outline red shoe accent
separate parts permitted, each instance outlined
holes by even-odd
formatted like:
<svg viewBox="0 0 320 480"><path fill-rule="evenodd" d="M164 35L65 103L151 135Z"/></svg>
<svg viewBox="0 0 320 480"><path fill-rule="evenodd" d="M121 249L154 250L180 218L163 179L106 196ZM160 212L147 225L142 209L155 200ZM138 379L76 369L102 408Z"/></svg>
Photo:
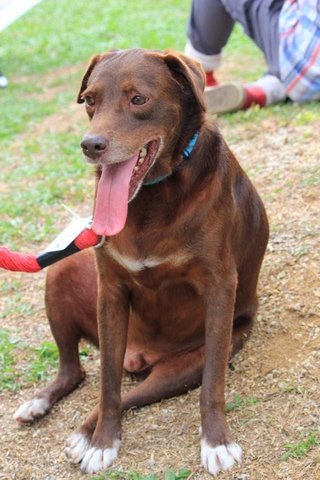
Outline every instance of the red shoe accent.
<svg viewBox="0 0 320 480"><path fill-rule="evenodd" d="M214 75L213 71L207 71L205 72L206 80L206 87L213 87L218 85L218 83Z"/></svg>
<svg viewBox="0 0 320 480"><path fill-rule="evenodd" d="M260 105L260 107L264 107L266 104L266 95L265 91L261 88L256 86L250 86L245 86L244 88L245 96L244 103L242 107L243 111L247 109L253 105Z"/></svg>

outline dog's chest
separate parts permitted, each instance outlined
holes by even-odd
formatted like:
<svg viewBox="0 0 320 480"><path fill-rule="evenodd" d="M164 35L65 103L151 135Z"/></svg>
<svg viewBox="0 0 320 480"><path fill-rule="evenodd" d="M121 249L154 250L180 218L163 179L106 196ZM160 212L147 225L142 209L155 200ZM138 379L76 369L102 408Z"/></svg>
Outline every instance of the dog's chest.
<svg viewBox="0 0 320 480"><path fill-rule="evenodd" d="M152 269L167 264L173 267L180 267L190 260L191 256L189 252L183 251L172 252L168 254L154 254L142 255L137 252L131 252L130 254L121 252L116 246L109 245L107 249L108 253L112 258L115 261L129 273L138 273L148 269Z"/></svg>

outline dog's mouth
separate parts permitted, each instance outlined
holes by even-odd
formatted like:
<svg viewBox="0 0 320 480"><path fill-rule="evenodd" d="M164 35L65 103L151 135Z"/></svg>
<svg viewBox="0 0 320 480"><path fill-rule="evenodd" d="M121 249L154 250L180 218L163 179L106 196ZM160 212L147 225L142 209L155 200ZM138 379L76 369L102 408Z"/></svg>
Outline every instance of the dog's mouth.
<svg viewBox="0 0 320 480"><path fill-rule="evenodd" d="M138 159L134 168L133 171L130 182L129 195L129 202L131 201L137 192L142 183L144 178L151 167L153 165L159 149L160 141L158 140L152 140L140 149Z"/></svg>
<svg viewBox="0 0 320 480"><path fill-rule="evenodd" d="M101 168L101 176L98 183L93 222L93 230L99 235L111 236L117 234L124 228L127 216L128 206L128 202L133 199L142 184L144 178L154 163L160 146L160 140L156 139L149 142L140 149L138 153L125 161L114 164L103 164Z"/></svg>

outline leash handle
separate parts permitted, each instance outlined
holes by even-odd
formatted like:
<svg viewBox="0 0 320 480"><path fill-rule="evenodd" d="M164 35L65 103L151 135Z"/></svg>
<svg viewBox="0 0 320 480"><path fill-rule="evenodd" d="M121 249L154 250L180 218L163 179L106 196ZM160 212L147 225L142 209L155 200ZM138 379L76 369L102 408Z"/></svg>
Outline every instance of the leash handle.
<svg viewBox="0 0 320 480"><path fill-rule="evenodd" d="M47 251L41 254L37 257L37 261L42 269L58 261L82 250L91 247L97 247L100 243L101 237L96 234L90 229L85 229L68 245L62 250ZM103 241L104 244L105 237Z"/></svg>

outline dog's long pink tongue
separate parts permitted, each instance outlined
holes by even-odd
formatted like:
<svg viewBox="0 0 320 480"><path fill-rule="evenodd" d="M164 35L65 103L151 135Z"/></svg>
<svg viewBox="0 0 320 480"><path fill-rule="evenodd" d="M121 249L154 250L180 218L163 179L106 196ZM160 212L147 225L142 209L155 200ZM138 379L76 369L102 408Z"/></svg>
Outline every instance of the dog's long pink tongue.
<svg viewBox="0 0 320 480"><path fill-rule="evenodd" d="M92 230L99 235L111 236L117 234L124 228L127 216L130 182L133 170L138 160L138 154L126 161L112 165L103 165L102 171L97 190L96 201Z"/></svg>

